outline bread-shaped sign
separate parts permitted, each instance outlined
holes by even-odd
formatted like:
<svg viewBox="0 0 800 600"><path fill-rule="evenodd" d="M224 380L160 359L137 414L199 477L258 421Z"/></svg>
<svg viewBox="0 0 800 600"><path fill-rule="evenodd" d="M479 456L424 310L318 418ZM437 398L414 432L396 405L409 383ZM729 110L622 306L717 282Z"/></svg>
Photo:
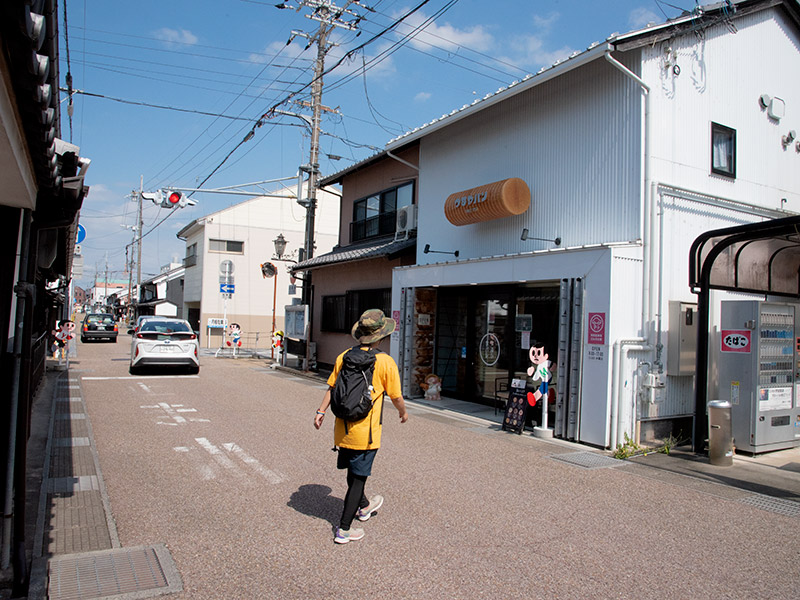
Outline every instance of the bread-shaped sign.
<svg viewBox="0 0 800 600"><path fill-rule="evenodd" d="M529 208L531 200L531 194L526 182L518 178L510 178L452 194L447 198L444 209L446 218L454 225L461 226L521 214Z"/></svg>

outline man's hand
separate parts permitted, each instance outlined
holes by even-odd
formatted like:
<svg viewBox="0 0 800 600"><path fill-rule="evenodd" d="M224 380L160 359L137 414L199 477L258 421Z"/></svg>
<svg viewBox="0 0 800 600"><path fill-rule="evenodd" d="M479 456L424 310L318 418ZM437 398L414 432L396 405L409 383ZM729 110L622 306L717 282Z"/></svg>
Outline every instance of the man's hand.
<svg viewBox="0 0 800 600"><path fill-rule="evenodd" d="M315 429L319 430L322 424L325 415L318 412L317 412L315 416L314 423Z"/></svg>
<svg viewBox="0 0 800 600"><path fill-rule="evenodd" d="M407 422L409 417L407 411L404 411L400 413L400 422L403 423Z"/></svg>

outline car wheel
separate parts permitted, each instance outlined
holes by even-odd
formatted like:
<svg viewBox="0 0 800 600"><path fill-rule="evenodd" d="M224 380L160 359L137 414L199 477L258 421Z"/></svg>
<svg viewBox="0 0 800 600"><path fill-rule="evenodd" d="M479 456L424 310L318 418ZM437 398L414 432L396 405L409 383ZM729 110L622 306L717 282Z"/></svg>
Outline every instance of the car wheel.
<svg viewBox="0 0 800 600"><path fill-rule="evenodd" d="M82 343L87 343L87 338L85 336L81 336L81 338L80 338Z"/></svg>
<svg viewBox="0 0 800 600"><path fill-rule="evenodd" d="M201 367L197 366L192 366L187 368L187 370L189 374L194 375L198 374Z"/></svg>
<svg viewBox="0 0 800 600"><path fill-rule="evenodd" d="M112 337L114 338L111 338L111 342L114 343L118 342L116 337Z"/></svg>
<svg viewBox="0 0 800 600"><path fill-rule="evenodd" d="M141 373L141 368L137 366L131 365L129 367L129 372L131 375L135 375Z"/></svg>

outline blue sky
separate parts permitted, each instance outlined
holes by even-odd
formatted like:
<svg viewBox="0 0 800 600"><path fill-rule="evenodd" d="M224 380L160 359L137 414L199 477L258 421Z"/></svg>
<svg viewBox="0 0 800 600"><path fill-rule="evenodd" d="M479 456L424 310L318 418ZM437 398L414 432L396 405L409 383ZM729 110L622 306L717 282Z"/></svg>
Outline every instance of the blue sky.
<svg viewBox="0 0 800 600"><path fill-rule="evenodd" d="M309 109L293 101L309 101L315 51L300 34L287 46L292 32L315 33L318 23L306 17L310 10L277 9L278 0L139 0L133 3L102 0L66 0L60 4L60 74L63 87L68 70L76 90L71 123L67 112L67 95L62 92L62 138L80 146L82 155L93 160L86 179L91 189L80 215L88 234L83 243L84 275L76 283L91 286L96 270L103 279L107 263L111 278L122 278L126 260L125 245L131 241L136 205L127 196L143 182L145 192L168 186L193 188L209 176L269 108L310 115ZM608 3L591 0L430 0L391 31L375 37L424 0L366 0L352 9L362 15L358 32L339 29L331 35L336 44L326 56L326 68L342 63L324 77L323 104L336 111L323 113L320 166L323 176L341 170L381 149L389 140L608 37L677 15L695 6L690 0L617 0ZM215 188L296 175L298 164L308 163L310 139L301 119L284 115L264 122L251 140L241 145L202 187ZM192 220L243 200L233 196L197 193L197 206L181 209L154 228L168 212L145 202L142 272L149 275L185 251L175 233ZM67 5L67 27L62 12Z"/></svg>

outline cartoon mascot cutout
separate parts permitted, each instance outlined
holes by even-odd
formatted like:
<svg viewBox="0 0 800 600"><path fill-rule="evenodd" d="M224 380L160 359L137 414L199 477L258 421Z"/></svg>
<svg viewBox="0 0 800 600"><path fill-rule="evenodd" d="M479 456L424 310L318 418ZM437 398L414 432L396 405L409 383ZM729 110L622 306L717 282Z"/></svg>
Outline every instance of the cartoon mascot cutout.
<svg viewBox="0 0 800 600"><path fill-rule="evenodd" d="M239 323L231 323L228 328L228 334L229 338L226 342L227 346L231 347L234 359L236 356L236 349L241 347L242 344L241 339L241 329Z"/></svg>
<svg viewBox="0 0 800 600"><path fill-rule="evenodd" d="M68 364L69 354L70 342L74 337L75 325L73 321L69 320L64 320L59 323L58 329L53 330L54 342L52 347L53 353L53 359L58 358L60 366L66 360Z"/></svg>
<svg viewBox="0 0 800 600"><path fill-rule="evenodd" d="M419 385L424 391L424 399L428 401L437 401L441 399L441 380L437 375L430 373L425 377L424 382Z"/></svg>
<svg viewBox="0 0 800 600"><path fill-rule="evenodd" d="M542 410L546 410L546 406L549 383L551 379L551 369L552 363L548 360L549 356L544 349L544 345L538 342L533 342L529 351L529 356L532 366L528 368L527 373L531 378L533 383L540 382L538 389L534 392L528 392L527 397L528 401L531 406L535 406L538 401L545 397L545 405Z"/></svg>

